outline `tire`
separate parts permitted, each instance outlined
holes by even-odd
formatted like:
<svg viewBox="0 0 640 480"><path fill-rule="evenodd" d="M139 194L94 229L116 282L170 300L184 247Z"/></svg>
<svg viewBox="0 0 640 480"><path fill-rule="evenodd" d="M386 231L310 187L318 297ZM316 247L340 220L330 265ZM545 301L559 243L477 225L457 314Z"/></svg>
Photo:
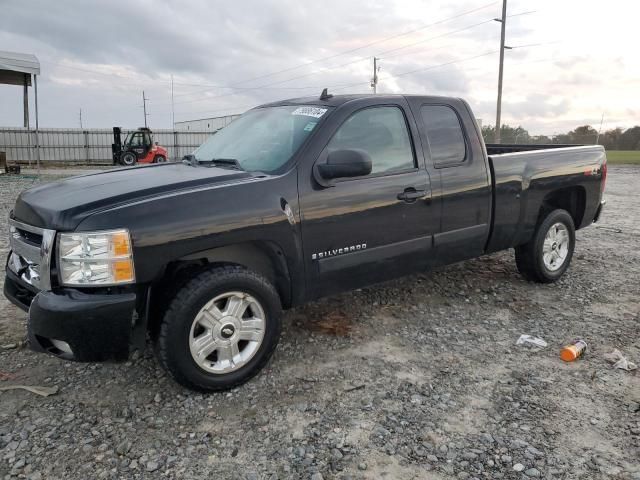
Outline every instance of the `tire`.
<svg viewBox="0 0 640 480"><path fill-rule="evenodd" d="M161 323L154 345L160 363L175 381L187 388L202 392L211 392L230 389L246 382L258 373L267 363L276 348L281 333L281 302L275 287L259 274L238 266L222 266L202 271L184 285L172 299ZM262 316L262 330L257 326ZM239 313L231 315L235 307ZM240 311L247 304L246 310Z"/></svg>
<svg viewBox="0 0 640 480"><path fill-rule="evenodd" d="M537 227L533 237L529 243L516 247L515 251L516 263L519 272L528 280L540 283L551 283L557 281L569 267L575 247L575 228L572 216L566 211L559 208L550 212Z"/></svg>
<svg viewBox="0 0 640 480"><path fill-rule="evenodd" d="M135 154L131 152L126 152L121 155L120 160L121 164L125 166L134 166L137 162L137 158Z"/></svg>
<svg viewBox="0 0 640 480"><path fill-rule="evenodd" d="M165 157L161 155L156 155L154 158L153 163L164 163L167 161Z"/></svg>

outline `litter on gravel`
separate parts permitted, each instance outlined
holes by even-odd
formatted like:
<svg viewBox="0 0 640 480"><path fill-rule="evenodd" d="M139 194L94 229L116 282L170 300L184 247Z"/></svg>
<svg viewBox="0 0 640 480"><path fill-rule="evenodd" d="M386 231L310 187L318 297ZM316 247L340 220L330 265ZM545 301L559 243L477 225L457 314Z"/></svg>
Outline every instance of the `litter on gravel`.
<svg viewBox="0 0 640 480"><path fill-rule="evenodd" d="M609 353L604 355L605 360L612 364L612 368L616 369L620 369L630 371L637 369L637 365L626 358L619 349L615 349Z"/></svg>
<svg viewBox="0 0 640 480"><path fill-rule="evenodd" d="M16 385L11 386L6 386L0 387L0 391L4 391L22 389L41 396L46 397L56 394L58 391L58 386L51 387L41 386L34 386Z"/></svg>
<svg viewBox="0 0 640 480"><path fill-rule="evenodd" d="M522 334L516 342L516 345L529 345L538 347L543 348L548 346L547 342L541 338L525 334Z"/></svg>

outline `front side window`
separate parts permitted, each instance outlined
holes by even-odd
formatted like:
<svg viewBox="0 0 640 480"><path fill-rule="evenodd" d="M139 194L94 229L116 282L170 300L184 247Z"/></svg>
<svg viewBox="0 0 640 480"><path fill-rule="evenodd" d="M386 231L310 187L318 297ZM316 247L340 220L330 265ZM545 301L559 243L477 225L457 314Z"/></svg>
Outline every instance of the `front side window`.
<svg viewBox="0 0 640 480"><path fill-rule="evenodd" d="M421 108L421 114L425 127L432 160L435 166L445 166L458 164L464 161L466 156L466 147L463 132L457 115L451 107L440 105L426 105Z"/></svg>
<svg viewBox="0 0 640 480"><path fill-rule="evenodd" d="M329 151L344 149L361 149L368 153L372 161L372 174L390 173L409 170L415 167L414 155L404 115L398 107L387 106L362 109L355 113L341 125L328 145Z"/></svg>
<svg viewBox="0 0 640 480"><path fill-rule="evenodd" d="M142 143L142 138L140 133L135 133L131 135L126 143L127 144L131 146L140 146Z"/></svg>
<svg viewBox="0 0 640 480"><path fill-rule="evenodd" d="M207 141L194 151L195 159L199 161L212 161L217 159L236 160L244 170L251 171L274 172L290 160L323 117L328 114L329 107L311 105L303 106L296 105L259 108L251 110L212 135Z"/></svg>

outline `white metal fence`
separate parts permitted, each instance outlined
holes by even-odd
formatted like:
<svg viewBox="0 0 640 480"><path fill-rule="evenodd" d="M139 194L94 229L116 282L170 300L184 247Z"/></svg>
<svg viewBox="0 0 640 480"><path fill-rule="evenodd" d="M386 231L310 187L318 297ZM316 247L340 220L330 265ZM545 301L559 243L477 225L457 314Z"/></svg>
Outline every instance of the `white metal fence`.
<svg viewBox="0 0 640 480"><path fill-rule="evenodd" d="M44 166L48 162L76 164L112 164L112 157L113 129L39 129L37 140L35 130L23 128L8 128L0 127L0 151L6 152L7 162L35 163L37 159L36 145L39 144L40 161ZM210 136L212 132L194 131L153 130L154 141L167 148L171 160L177 160L190 153ZM122 129L122 141L130 131Z"/></svg>

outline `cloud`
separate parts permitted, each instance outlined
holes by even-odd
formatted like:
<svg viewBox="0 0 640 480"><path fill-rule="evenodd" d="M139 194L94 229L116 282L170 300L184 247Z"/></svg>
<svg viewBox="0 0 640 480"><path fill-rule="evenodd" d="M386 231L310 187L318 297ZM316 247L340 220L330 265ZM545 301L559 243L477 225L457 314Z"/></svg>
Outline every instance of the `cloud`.
<svg viewBox="0 0 640 480"><path fill-rule="evenodd" d="M22 0L3 1L0 43L3 49L34 53L42 60L42 76L39 80L42 126L77 127L79 107L88 127L136 126L142 123L141 90L149 97L150 122L157 129L171 126L170 78L174 77L176 120L236 113L266 101L317 94L324 85L337 93L367 93L372 72L371 56L381 56L380 92L465 96L485 123L495 115L497 53L499 24L491 20L499 14L499 6L471 0L459 2L408 0L372 0L364 4L339 0L304 2L297 0L247 0L240 2L145 0L112 0L108 2ZM573 16L572 7L550 0L541 0L533 7L541 12L508 19L507 42L512 45L543 44L506 52L503 118L508 122L552 131L573 121L586 124L606 110L608 116L626 126L636 123L640 102L636 94L640 72L632 42L622 41L622 32L631 31L640 6L626 4L627 13L622 17L601 9L581 8L580 21L567 23L561 19ZM0 126L21 124L21 89L0 85ZM526 1L512 0L508 12L515 14L533 9ZM440 21L472 9L478 11L447 21Z"/></svg>

